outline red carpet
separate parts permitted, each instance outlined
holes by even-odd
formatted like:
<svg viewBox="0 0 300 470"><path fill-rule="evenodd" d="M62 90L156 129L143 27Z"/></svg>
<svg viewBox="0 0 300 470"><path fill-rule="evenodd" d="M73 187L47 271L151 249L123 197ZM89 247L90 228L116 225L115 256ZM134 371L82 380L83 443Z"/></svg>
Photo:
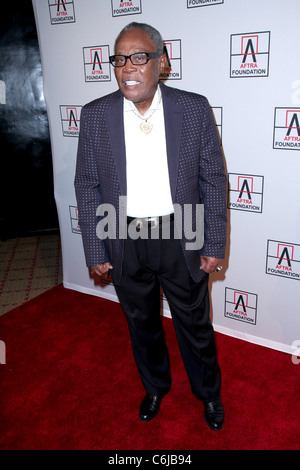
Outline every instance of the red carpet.
<svg viewBox="0 0 300 470"><path fill-rule="evenodd" d="M173 388L163 401L160 414L150 423L141 423L138 418L138 408L144 392L133 361L126 324L119 304L66 289L60 285L0 317L0 339L6 343L6 364L0 365L1 393L0 432L0 449L5 450L192 450L230 449L235 450L300 450L299 424L300 414L300 365L293 364L289 355L251 344L219 334L216 335L223 380L222 394L225 410L225 426L220 432L211 431L204 423L202 404L192 396L179 353L171 319L163 318L172 366Z"/></svg>

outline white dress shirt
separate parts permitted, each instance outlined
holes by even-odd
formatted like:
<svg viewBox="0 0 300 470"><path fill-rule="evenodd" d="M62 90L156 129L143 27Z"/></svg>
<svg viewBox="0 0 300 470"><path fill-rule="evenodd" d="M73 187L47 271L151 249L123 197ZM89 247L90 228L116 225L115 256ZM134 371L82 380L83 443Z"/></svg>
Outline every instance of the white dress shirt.
<svg viewBox="0 0 300 470"><path fill-rule="evenodd" d="M133 217L146 217L164 215L169 214L174 212L170 188L167 157L164 119L163 104L159 85L150 107L144 115L141 115L135 106L134 103L124 98L124 122L126 154L127 196L127 215ZM140 125L146 117L153 126L152 130L147 134L141 130Z"/></svg>

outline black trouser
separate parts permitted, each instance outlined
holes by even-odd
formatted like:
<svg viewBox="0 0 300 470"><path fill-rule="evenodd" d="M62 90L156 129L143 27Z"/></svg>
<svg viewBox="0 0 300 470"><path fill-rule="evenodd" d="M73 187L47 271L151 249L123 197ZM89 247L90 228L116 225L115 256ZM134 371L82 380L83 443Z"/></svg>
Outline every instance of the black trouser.
<svg viewBox="0 0 300 470"><path fill-rule="evenodd" d="M134 356L142 382L147 392L153 394L166 394L171 388L171 377L168 352L160 315L161 309L160 285L168 301L178 342L186 371L188 376L193 394L202 401L211 401L217 398L220 392L220 372L217 360L214 333L209 317L210 307L208 288L208 274L198 283L194 282L188 272L179 239L169 239L125 239L125 248L122 281L121 286L115 286L117 294L126 316L128 324Z"/></svg>

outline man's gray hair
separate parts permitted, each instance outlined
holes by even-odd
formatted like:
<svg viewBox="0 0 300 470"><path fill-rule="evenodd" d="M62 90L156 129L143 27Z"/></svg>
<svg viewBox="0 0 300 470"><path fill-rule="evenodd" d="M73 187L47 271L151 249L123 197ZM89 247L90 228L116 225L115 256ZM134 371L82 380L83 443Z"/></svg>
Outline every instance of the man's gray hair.
<svg viewBox="0 0 300 470"><path fill-rule="evenodd" d="M117 37L115 41L115 52L116 50L116 46L122 35L124 33L131 30L136 29L140 29L145 31L149 36L153 42L156 48L156 50L159 54L163 55L164 49L163 40L161 35L158 30L157 30L153 27L147 24L143 23L132 22L123 28Z"/></svg>

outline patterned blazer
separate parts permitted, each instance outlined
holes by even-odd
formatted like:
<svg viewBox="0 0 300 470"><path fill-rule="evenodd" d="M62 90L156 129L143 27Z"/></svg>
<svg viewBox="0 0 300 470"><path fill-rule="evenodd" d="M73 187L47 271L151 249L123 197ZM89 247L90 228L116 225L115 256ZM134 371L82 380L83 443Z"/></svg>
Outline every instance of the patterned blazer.
<svg viewBox="0 0 300 470"><path fill-rule="evenodd" d="M181 243L187 266L193 279L198 282L205 273L200 269L200 254L224 259L226 240L226 215L227 181L219 138L214 119L207 99L201 95L172 88L160 83L163 100L168 164L171 193L174 204L178 204L182 207L187 204L194 208L199 204L204 204L204 243L201 249L194 250L186 249L187 238L183 232ZM79 218L87 266L92 266L109 261L114 268L110 273L114 282L119 284L121 280L124 248L124 239L119 237L119 219L127 214L119 214L119 196L126 196L126 160L123 115L123 97L120 90L84 105L82 111L75 180L75 187ZM110 204L116 209L116 237L100 240L95 229L100 218L96 215L98 205L103 203ZM194 230L196 213L192 211L192 225Z"/></svg>

